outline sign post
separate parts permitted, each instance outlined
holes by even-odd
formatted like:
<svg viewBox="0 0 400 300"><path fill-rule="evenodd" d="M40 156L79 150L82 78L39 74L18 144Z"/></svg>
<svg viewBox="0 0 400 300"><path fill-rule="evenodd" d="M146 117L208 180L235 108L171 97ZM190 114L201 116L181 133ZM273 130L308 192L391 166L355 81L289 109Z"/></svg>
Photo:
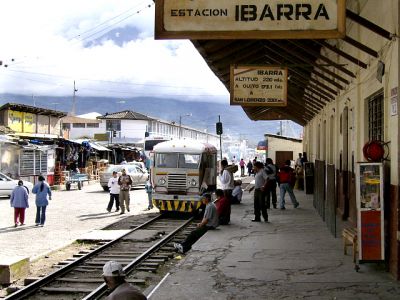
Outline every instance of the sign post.
<svg viewBox="0 0 400 300"><path fill-rule="evenodd" d="M335 39L344 37L346 22L345 18L346 0L309 0L305 1L279 0L251 0L247 1L239 0L198 0L194 1L184 0L156 0L156 14L155 39Z"/></svg>
<svg viewBox="0 0 400 300"><path fill-rule="evenodd" d="M287 68L276 66L267 66L231 66L230 90L231 100L231 105L252 106L287 106L287 84L288 72Z"/></svg>

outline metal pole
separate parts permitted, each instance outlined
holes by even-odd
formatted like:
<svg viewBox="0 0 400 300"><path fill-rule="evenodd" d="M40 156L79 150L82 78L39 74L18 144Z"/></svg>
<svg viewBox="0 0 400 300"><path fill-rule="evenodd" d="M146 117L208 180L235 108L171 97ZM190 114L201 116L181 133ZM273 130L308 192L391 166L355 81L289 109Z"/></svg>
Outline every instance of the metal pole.
<svg viewBox="0 0 400 300"><path fill-rule="evenodd" d="M181 125L182 116L180 114L179 119L179 139L181 139L181 132L182 128L181 130L182 123Z"/></svg>
<svg viewBox="0 0 400 300"><path fill-rule="evenodd" d="M220 139L220 159L222 162L222 135L221 134L219 135ZM221 122L221 119L219 114L218 119L219 117L219 122Z"/></svg>

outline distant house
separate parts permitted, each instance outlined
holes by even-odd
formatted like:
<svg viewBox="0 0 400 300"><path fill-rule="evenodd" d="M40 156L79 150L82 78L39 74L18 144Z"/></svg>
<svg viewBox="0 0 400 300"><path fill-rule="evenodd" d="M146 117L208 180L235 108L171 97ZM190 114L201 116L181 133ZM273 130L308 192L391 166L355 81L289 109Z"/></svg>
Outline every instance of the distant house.
<svg viewBox="0 0 400 300"><path fill-rule="evenodd" d="M277 135L271 134L265 134L265 146L266 156L272 159L277 166L282 166L286 160L296 160L299 152L300 154L303 150L302 139L298 139L294 138Z"/></svg>
<svg viewBox="0 0 400 300"><path fill-rule="evenodd" d="M60 136L61 132L61 118L67 115L64 112L47 109L21 104L8 103L0 107L0 126L4 126L11 130L16 136L41 137L51 137L56 138Z"/></svg>
<svg viewBox="0 0 400 300"><path fill-rule="evenodd" d="M95 135L102 134L106 134L105 124L101 120L85 118L77 116L67 116L61 119L62 123L63 137L67 139L77 139L86 138L93 139Z"/></svg>

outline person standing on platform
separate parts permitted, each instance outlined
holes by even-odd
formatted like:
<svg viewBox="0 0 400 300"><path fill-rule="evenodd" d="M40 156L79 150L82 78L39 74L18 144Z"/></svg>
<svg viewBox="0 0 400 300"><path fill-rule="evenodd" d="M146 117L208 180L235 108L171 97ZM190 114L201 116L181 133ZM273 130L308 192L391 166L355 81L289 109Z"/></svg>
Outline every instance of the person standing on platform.
<svg viewBox="0 0 400 300"><path fill-rule="evenodd" d="M24 225L25 215L25 209L30 207L29 206L28 199L28 194L27 190L23 185L23 181L19 180L17 185L13 190L11 194L10 201L11 207L15 208L14 209L14 223L16 228L18 225L18 219L21 226Z"/></svg>
<svg viewBox="0 0 400 300"><path fill-rule="evenodd" d="M230 212L229 203L227 199L225 198L223 190L219 189L217 189L215 193L217 198L216 204L218 215L219 221L219 225L228 225L229 223L229 216Z"/></svg>
<svg viewBox="0 0 400 300"><path fill-rule="evenodd" d="M272 159L267 157L266 161L266 165L265 170L268 176L268 181L266 191L266 208L270 210L271 203L271 199L272 197L272 202L273 208L277 208L277 199L276 190L277 180L276 182L277 176L277 168L273 163Z"/></svg>
<svg viewBox="0 0 400 300"><path fill-rule="evenodd" d="M202 221L198 224L196 229L191 232L182 243L174 243L174 248L180 253L184 253L188 251L195 242L209 230L215 229L219 225L218 214L217 209L215 205L211 200L211 194L206 193L202 197L202 204L205 205L205 210L204 215Z"/></svg>
<svg viewBox="0 0 400 300"><path fill-rule="evenodd" d="M120 192L119 197L121 210L120 214L124 214L125 212L125 207L128 212L130 211L129 204L130 206L130 192L132 184L132 180L130 176L126 174L126 170L122 168L122 174L119 178L118 181L119 186L120 184Z"/></svg>
<svg viewBox="0 0 400 300"><path fill-rule="evenodd" d="M247 164L248 176L251 176L253 171L253 164L250 159L249 162Z"/></svg>
<svg viewBox="0 0 400 300"><path fill-rule="evenodd" d="M227 169L228 165L228 164L227 160L222 160L221 162L221 166L222 170L220 175L219 177L221 184L223 192L224 190L224 195L227 200L229 204L229 212L228 223L230 220L230 214L231 210L230 206L232 202L231 197L232 199L232 191L234 187L234 178L232 173Z"/></svg>
<svg viewBox="0 0 400 300"><path fill-rule="evenodd" d="M109 295L104 299L109 300L146 300L147 297L125 280L125 274L123 268L121 264L115 261L108 261L103 267L103 272L102 276L109 290Z"/></svg>
<svg viewBox="0 0 400 300"><path fill-rule="evenodd" d="M293 205L295 209L299 206L299 202L297 201L295 196L293 192L293 187L295 183L295 176L294 171L290 166L290 160L287 160L284 166L280 168L279 178L280 188L280 209L283 210L285 209L285 195L287 191L289 195Z"/></svg>
<svg viewBox="0 0 400 300"><path fill-rule="evenodd" d="M245 165L246 165L244 160L242 159L244 158L242 158L239 163L241 171L241 177L242 177L246 176L244 175L245 171Z"/></svg>
<svg viewBox="0 0 400 300"><path fill-rule="evenodd" d="M120 207L119 198L120 191L120 187L118 183L118 175L116 171L113 171L112 176L109 180L108 182L108 186L110 191L110 200L107 209L108 212L111 212L114 202L115 199L116 212L118 212Z"/></svg>
<svg viewBox="0 0 400 300"><path fill-rule="evenodd" d="M268 215L265 204L265 194L264 192L266 189L268 177L264 170L264 166L262 162L256 162L254 166L255 178L254 204L254 212L255 218L251 222L261 222L261 214L266 222L268 222Z"/></svg>
<svg viewBox="0 0 400 300"><path fill-rule="evenodd" d="M153 188L150 180L147 180L145 187L145 190L148 196L148 206L147 210L151 210L153 208L152 197Z"/></svg>
<svg viewBox="0 0 400 300"><path fill-rule="evenodd" d="M46 219L46 209L49 203L48 200L51 200L52 195L51 190L49 186L45 181L45 179L41 174L38 178L38 182L33 188L32 193L37 195L36 196L36 203L37 209L36 218L35 222L36 226L40 226L43 227Z"/></svg>

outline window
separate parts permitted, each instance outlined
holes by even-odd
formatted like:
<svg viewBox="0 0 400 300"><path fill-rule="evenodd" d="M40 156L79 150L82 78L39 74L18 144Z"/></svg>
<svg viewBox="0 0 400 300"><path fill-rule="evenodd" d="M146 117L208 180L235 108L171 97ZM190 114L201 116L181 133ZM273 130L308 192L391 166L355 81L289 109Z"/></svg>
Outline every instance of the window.
<svg viewBox="0 0 400 300"><path fill-rule="evenodd" d="M63 123L62 127L64 131L65 130L70 130L71 128L71 124L69 123Z"/></svg>
<svg viewBox="0 0 400 300"><path fill-rule="evenodd" d="M384 141L384 118L383 120L384 114L383 91L381 91L367 99L368 111L368 136L369 140L373 140Z"/></svg>
<svg viewBox="0 0 400 300"><path fill-rule="evenodd" d="M106 130L109 131L121 131L121 120L106 120Z"/></svg>
<svg viewBox="0 0 400 300"><path fill-rule="evenodd" d="M85 123L74 123L73 126L73 128L85 128Z"/></svg>
<svg viewBox="0 0 400 300"><path fill-rule="evenodd" d="M99 128L99 123L87 123L86 126L88 128Z"/></svg>

